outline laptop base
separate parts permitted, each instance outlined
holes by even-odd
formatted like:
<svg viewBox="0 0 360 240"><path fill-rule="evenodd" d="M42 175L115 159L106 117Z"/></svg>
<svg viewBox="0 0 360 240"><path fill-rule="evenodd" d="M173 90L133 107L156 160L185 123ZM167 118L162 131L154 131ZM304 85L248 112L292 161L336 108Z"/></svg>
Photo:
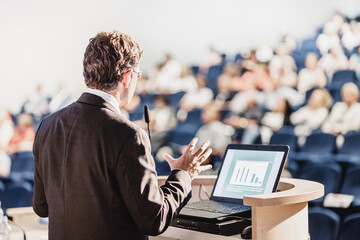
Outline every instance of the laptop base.
<svg viewBox="0 0 360 240"><path fill-rule="evenodd" d="M247 219L239 219L241 218L235 219L229 217L229 220L225 220L221 222L209 222L185 218L177 217L170 224L170 226L191 230L221 235L228 236L239 234L243 231L243 229L251 224L251 220Z"/></svg>

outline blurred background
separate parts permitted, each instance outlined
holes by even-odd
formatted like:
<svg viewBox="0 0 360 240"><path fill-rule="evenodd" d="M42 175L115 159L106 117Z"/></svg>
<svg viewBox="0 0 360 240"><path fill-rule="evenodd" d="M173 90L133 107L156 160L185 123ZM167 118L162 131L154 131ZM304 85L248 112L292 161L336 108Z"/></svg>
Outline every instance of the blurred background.
<svg viewBox="0 0 360 240"><path fill-rule="evenodd" d="M152 151L158 175L167 175L171 170L161 156L165 152L179 157L191 139L196 136L200 142L210 139L213 152L208 161L213 167L207 174L216 174L219 169L226 146L230 143L259 144L286 144L290 146L290 154L282 176L313 180L325 184L325 196L309 203L310 234L312 239L359 239L360 209L360 90L360 0L255 0L251 1L229 0L142 0L122 1L108 0L98 1L0 0L0 199L2 208L31 206L33 187L34 159L32 147L36 131L42 119L77 100L85 88L82 72L83 55L89 39L101 31L119 30L133 37L144 51L140 68L145 74L138 82L136 93L131 103L122 109L122 115L145 129L143 111L145 103L150 109L150 129L152 137Z"/></svg>
<svg viewBox="0 0 360 240"><path fill-rule="evenodd" d="M349 17L354 17L359 13L360 3L355 0L291 0L257 0L253 1L225 0L186 0L182 1L154 0L150 1L142 0L125 1L107 0L102 1L90 0L71 1L21 0L0 0L0 75L1 83L0 94L0 105L5 105L17 112L30 90L41 83L47 93L54 93L59 83L71 88L83 85L82 68L82 58L89 39L99 31L116 30L129 34L136 39L144 51L142 65L143 71L150 72L160 62L163 54L169 52L182 63L195 64L206 54L209 46L214 46L217 50L230 56L253 47L257 44L265 44L274 47L283 34L289 34L300 40L315 33L322 25L337 9Z"/></svg>

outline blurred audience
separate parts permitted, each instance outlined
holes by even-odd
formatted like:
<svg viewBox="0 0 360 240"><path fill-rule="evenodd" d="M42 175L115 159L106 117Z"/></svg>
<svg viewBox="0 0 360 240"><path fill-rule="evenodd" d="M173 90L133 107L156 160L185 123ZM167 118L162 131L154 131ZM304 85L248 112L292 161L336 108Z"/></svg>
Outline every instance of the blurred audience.
<svg viewBox="0 0 360 240"><path fill-rule="evenodd" d="M20 114L17 118L17 125L15 126L13 135L5 149L8 153L13 153L23 151L32 151L32 148L35 136L35 133L33 124L34 124L32 116L29 114Z"/></svg>
<svg viewBox="0 0 360 240"><path fill-rule="evenodd" d="M13 122L10 115L5 108L0 108L0 177L6 177L9 175L11 166L11 161L10 157L7 153L7 147L14 133L14 129Z"/></svg>
<svg viewBox="0 0 360 240"><path fill-rule="evenodd" d="M305 68L304 68L299 71L297 88L300 93L304 94L309 90L315 87L325 87L327 82L325 73L318 63L318 56L314 53L309 53L306 55L305 64Z"/></svg>
<svg viewBox="0 0 360 240"><path fill-rule="evenodd" d="M241 143L246 144L253 144L258 136L260 135L259 124L261 119L263 115L263 111L262 110L257 103L255 95L248 98L245 110L238 115L233 115L223 120L225 123L237 129L237 133L236 134L235 139Z"/></svg>
<svg viewBox="0 0 360 240"><path fill-rule="evenodd" d="M320 34L309 39L307 47L297 46L294 38L290 35L283 35L279 44L273 49L266 45L257 44L251 51L242 51L233 62L210 46L206 54L193 69L199 68L199 74L194 75L188 66L181 63L167 52L151 73L138 80L136 93L131 102L121 110L121 115L146 129L143 117L143 105L148 104L150 108L150 123L153 153L160 152L159 149L177 153L182 150L170 148L167 137L177 131L188 131L190 135L195 135L200 138L199 142L209 139L214 152L212 156L221 156L230 142L253 143L268 143L272 134L285 126L292 126L296 135L303 139L314 131L321 131L341 136L352 131L360 131L360 102L358 104L360 79L360 24L354 21L347 21L344 16L337 12L324 25ZM18 117L15 129L13 121L16 122L5 109L0 109L0 176L7 176L10 170L11 162L9 155L18 151L31 151L36 128L44 117L60 109L73 101L73 93L60 84L54 96L45 95L42 85L37 85L34 91L30 93L20 112L11 114ZM341 90L342 101L334 104L329 93L326 89L330 86L333 74L338 70L354 69L358 78L355 83L346 83ZM169 105L169 97L174 97L173 93L180 97L184 93L178 105L173 105L175 109ZM191 111L196 120L182 125ZM341 89L330 89L335 101L339 98L336 92ZM201 121L203 125L199 128L200 122L197 109L201 109ZM207 71L214 65L214 71ZM291 109L298 109L292 113Z"/></svg>
<svg viewBox="0 0 360 240"><path fill-rule="evenodd" d="M326 74L328 77L332 77L335 72L340 70L344 70L348 69L349 65L348 60L341 46L336 46L332 48L331 47L330 53L327 53L322 56L319 63L321 67L325 70Z"/></svg>
<svg viewBox="0 0 360 240"><path fill-rule="evenodd" d="M359 88L355 84L350 82L345 84L344 85L341 90L342 102L337 102L333 107L328 117L322 126L322 131L327 133L340 134L344 135L351 131L360 131L360 103L358 102L359 96Z"/></svg>
<svg viewBox="0 0 360 240"><path fill-rule="evenodd" d="M279 98L275 107L272 111L266 112L261 120L261 126L260 131L261 135L261 139L263 143L269 143L271 137L273 133L274 132L278 131L281 127L291 125L290 121L291 107L289 103L286 99L280 98Z"/></svg>
<svg viewBox="0 0 360 240"><path fill-rule="evenodd" d="M332 99L330 93L326 89L320 88L322 89L317 89L313 91L307 104L295 112L291 114L290 119L291 122L295 127L294 131L297 136L306 136L310 135L313 130L320 128L323 123L328 116L329 112L329 109L332 105Z"/></svg>
<svg viewBox="0 0 360 240"><path fill-rule="evenodd" d="M199 140L198 142L203 142L209 139L210 143L210 146L213 150L212 155L222 155L226 149L227 145L231 143L231 137L234 133L234 129L229 126L224 124L221 120L220 106L215 102L211 102L203 108L201 115L201 119L203 126L197 131L196 136Z"/></svg>
<svg viewBox="0 0 360 240"><path fill-rule="evenodd" d="M202 74L201 76L200 74L196 76L196 83L197 87L190 90L184 94L184 95L180 101L180 107L181 109L186 111L187 112L191 111L196 108L202 108L207 104L211 102L213 98L213 93L211 89L206 87L206 79Z"/></svg>

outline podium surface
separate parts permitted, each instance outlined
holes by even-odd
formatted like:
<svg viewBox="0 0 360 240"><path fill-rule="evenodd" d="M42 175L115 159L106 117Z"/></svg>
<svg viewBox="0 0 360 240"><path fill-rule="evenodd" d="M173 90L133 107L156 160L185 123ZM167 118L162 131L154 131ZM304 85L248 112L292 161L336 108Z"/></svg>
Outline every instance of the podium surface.
<svg viewBox="0 0 360 240"><path fill-rule="evenodd" d="M322 197L324 193L324 186L319 183L311 181L291 178L281 178L278 187L278 191L274 193L257 195L244 197L244 205L252 206L252 239L257 240L277 240L281 239L304 240L309 240L308 221L308 201ZM159 237L149 238L162 240L169 239L205 239L209 240L216 239L241 239L240 235L232 236L223 236L207 233L203 233L185 229L171 227ZM209 184L213 186L217 176L201 176L193 181L193 186L194 196L201 196L201 185L209 187Z"/></svg>

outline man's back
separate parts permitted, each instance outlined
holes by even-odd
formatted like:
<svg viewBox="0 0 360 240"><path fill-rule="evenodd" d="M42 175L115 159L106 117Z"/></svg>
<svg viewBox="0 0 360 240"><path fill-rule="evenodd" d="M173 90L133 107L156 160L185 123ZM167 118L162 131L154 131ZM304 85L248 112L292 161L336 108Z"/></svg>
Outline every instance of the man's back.
<svg viewBox="0 0 360 240"><path fill-rule="evenodd" d="M131 123L119 116L111 106L95 95L83 94L79 101L45 119L39 128L34 147L34 151L36 162L36 175L44 184L35 184L35 194L34 199L45 199L40 195L43 191L46 195L46 207L39 204L34 205L35 210L41 215L47 216L45 209L49 209L50 226L49 227L50 239L140 239L144 238L143 230L136 227L146 223L135 223L133 219L142 211L147 212L158 211L158 206L164 200L160 191L154 196L147 196L146 189L137 190L144 187L152 188L156 185L156 175L154 171L154 163L142 143L149 144L148 139L142 139L144 135L137 137L139 129ZM149 209L145 211L141 206L143 201L150 201L154 206L146 205ZM140 171L136 176L132 176L132 171ZM136 161L137 158L143 158L141 162ZM131 216L128 208L134 211ZM139 220L147 221L145 216ZM135 159L129 155L138 155ZM134 206L129 206L129 202L133 202ZM45 190L40 189L43 185ZM145 200L140 198L150 198ZM143 194L139 195L136 191Z"/></svg>

